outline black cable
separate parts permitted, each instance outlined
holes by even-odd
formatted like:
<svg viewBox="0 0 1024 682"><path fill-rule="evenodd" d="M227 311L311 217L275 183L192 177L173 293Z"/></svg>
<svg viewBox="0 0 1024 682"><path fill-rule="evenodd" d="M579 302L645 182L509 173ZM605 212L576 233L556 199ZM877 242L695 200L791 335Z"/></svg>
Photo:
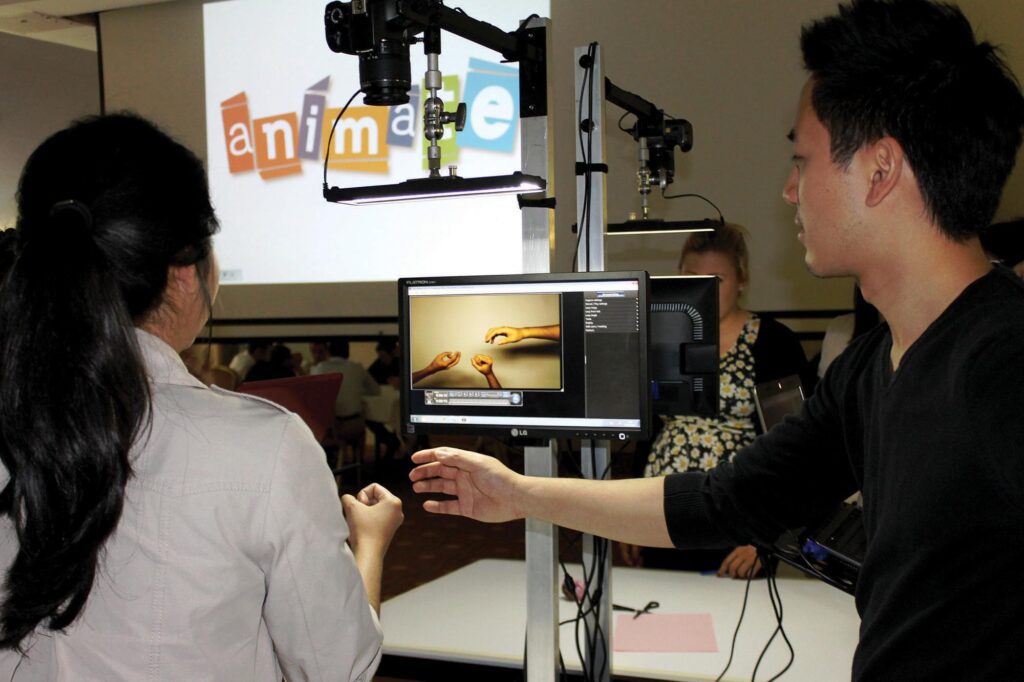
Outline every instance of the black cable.
<svg viewBox="0 0 1024 682"><path fill-rule="evenodd" d="M595 629L592 637L588 644L592 662L598 651L603 651L602 663L595 681L602 679L607 669L608 657L607 639L601 625L603 591L606 580L606 570L608 546L607 540L596 536L592 536L592 549L593 553L591 569L592 576L596 577L597 585L591 597ZM590 450L591 464L591 469L597 477L603 478L604 474L597 474L597 461L596 452L592 445Z"/></svg>
<svg viewBox="0 0 1024 682"><path fill-rule="evenodd" d="M564 451L565 456L564 461L568 463L568 468L571 468L574 475L579 478L583 478L585 477L580 466L576 462L573 458L573 453L571 449L568 449Z"/></svg>
<svg viewBox="0 0 1024 682"><path fill-rule="evenodd" d="M572 271L577 269L581 239L587 234L586 244L586 270L589 271L589 227L592 175L591 165L592 161L593 111L593 76L597 42L592 42L588 47L581 86L577 120L578 134L578 141L583 159L584 193L579 221L577 225L577 237L573 260ZM583 102L589 86L589 96L588 119L583 119ZM588 141L585 147L583 138L584 127L586 121Z"/></svg>
<svg viewBox="0 0 1024 682"><path fill-rule="evenodd" d="M751 678L751 682L755 682L757 673L760 665L771 644L780 631L778 625L773 631L767 642L761 651L755 664Z"/></svg>
<svg viewBox="0 0 1024 682"><path fill-rule="evenodd" d="M583 142L583 103L586 89L588 64L584 68L577 112L577 140L582 158L583 170L585 174L589 166ZM584 197L583 204L580 208L580 218L577 224L577 238L573 257L572 270L576 272L580 245L584 232L584 221L588 202L586 176L584 174Z"/></svg>
<svg viewBox="0 0 1024 682"><path fill-rule="evenodd" d="M740 628L745 614L745 610L747 606L751 582L753 575L752 570L747 577L744 596L739 617L733 635L730 650L729 657L725 666L722 671L715 680L715 682L720 682L723 678L730 667L734 657L735 648Z"/></svg>
<svg viewBox="0 0 1024 682"><path fill-rule="evenodd" d="M526 26L527 23L533 19L537 18L537 19L541 18L539 14L533 13L524 19L520 21L520 25L518 29L516 29L515 33L519 34L529 30Z"/></svg>
<svg viewBox="0 0 1024 682"><path fill-rule="evenodd" d="M581 596L576 594L575 583L568 571L563 561L559 558L559 563L563 572L563 579L567 589L572 584L570 595L577 608L576 617L564 623L559 623L559 625L565 624L571 622L575 622L574 633L574 644L577 655L580 661L584 680L588 679L586 660L580 647L579 638L579 629L581 620L583 620L586 614L583 607L587 597L586 588Z"/></svg>
<svg viewBox="0 0 1024 682"><path fill-rule="evenodd" d="M757 673L761 663L776 636L781 634L790 652L790 659L784 668L770 679L775 680L790 668L795 658L795 652L783 628L783 613L781 599L775 579L774 569L768 560L769 556L758 550L758 557L764 567L770 600L777 625L761 652L755 664L751 678L751 682L755 682Z"/></svg>
<svg viewBox="0 0 1024 682"><path fill-rule="evenodd" d="M593 174L591 166L593 162L593 154L592 149L594 126L593 108L594 92L593 82L594 78L597 42L592 42L588 48L588 55L590 59L590 65L588 75L588 106L587 163L586 187L587 219L586 223L587 231L587 238L585 251L586 255L586 271L591 272L590 253L590 233L592 213L590 209L592 198L592 190Z"/></svg>
<svg viewBox="0 0 1024 682"><path fill-rule="evenodd" d="M574 623L574 645L581 664L583 680L590 681L601 680L607 670L609 659L606 633L601 625L603 587L606 581L606 568L610 544L607 539L593 536L592 560L580 562L583 572L582 595L576 596L576 585L563 561L559 559L565 589L577 607L575 617L559 622L559 626ZM600 668L595 671L592 666L598 648L603 648L604 657ZM568 454L570 462L581 478L586 476L573 460L571 451L559 449L559 455ZM597 460L595 450L590 448L591 470L597 471ZM608 476L610 465L600 475L601 480ZM594 618L593 631L587 621L590 616ZM582 627L583 644L579 641ZM582 532L573 543L583 537Z"/></svg>
<svg viewBox="0 0 1024 682"><path fill-rule="evenodd" d="M720 223L724 224L724 218L722 212L716 204L706 197L697 193L686 193L671 195L666 194L665 188L662 188L662 195L663 199L694 198L701 199L714 208L718 214L719 220Z"/></svg>
<svg viewBox="0 0 1024 682"><path fill-rule="evenodd" d="M573 583L572 595L577 607L574 632L574 642L581 664L584 680L593 681L600 680L606 669L608 659L607 652L607 640L600 623L601 613L601 600L605 578L605 564L607 559L608 545L606 539L594 537L591 560L581 562L583 573L583 586L582 595L577 597ZM603 645L605 655L600 669L596 671L591 667L599 645ZM596 469L596 456L591 449L592 469ZM593 617L595 626L592 632L587 617ZM566 566L560 561L564 576L569 576ZM580 645L580 630L582 624L583 646ZM571 579L565 581L568 589Z"/></svg>
<svg viewBox="0 0 1024 682"><path fill-rule="evenodd" d="M625 132L631 134L633 132L631 128L624 128L622 125L622 121L633 112L627 112L622 115L618 120L617 125L621 132Z"/></svg>
<svg viewBox="0 0 1024 682"><path fill-rule="evenodd" d="M341 118L356 96L362 92L361 88L355 91L339 112L332 125L327 143L325 154L323 169L323 188L326 192L328 188L327 177L328 163L332 148L332 142L334 133L337 125Z"/></svg>
<svg viewBox="0 0 1024 682"><path fill-rule="evenodd" d="M595 537L594 541L595 547L595 553L598 557L598 576L599 592L598 607L596 616L595 649L599 646L603 652L601 668L597 680L604 679L610 657L608 649L608 641L601 625L601 600L603 596L603 586L605 582L605 574L608 561L609 540Z"/></svg>
<svg viewBox="0 0 1024 682"><path fill-rule="evenodd" d="M773 682L781 677L792 665L795 660L795 651L783 627L783 610L781 596L779 592L774 567L767 563L768 556L766 555L762 562L766 565L769 578L769 591L770 599L774 591L774 599L772 599L773 608L776 614L778 626L778 630L787 646L790 653L790 658L786 665L777 674L770 678L768 682Z"/></svg>
<svg viewBox="0 0 1024 682"><path fill-rule="evenodd" d="M559 676L561 682L567 682L567 672L561 652L559 647L558 656L558 660L560 673ZM524 680L528 665L528 633L524 635L524 647L523 662ZM558 626L560 626L571 621L558 622Z"/></svg>

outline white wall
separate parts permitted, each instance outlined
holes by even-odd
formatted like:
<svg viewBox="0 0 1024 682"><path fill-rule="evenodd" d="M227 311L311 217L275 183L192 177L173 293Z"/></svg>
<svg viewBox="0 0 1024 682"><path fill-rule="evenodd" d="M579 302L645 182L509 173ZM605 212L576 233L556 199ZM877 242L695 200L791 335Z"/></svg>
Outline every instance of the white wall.
<svg viewBox="0 0 1024 682"><path fill-rule="evenodd" d="M49 135L64 127L72 120L86 115L99 113L100 104L97 56L95 52L48 43L0 32L0 228L12 226L17 215L15 195L21 170L30 153Z"/></svg>
<svg viewBox="0 0 1024 682"><path fill-rule="evenodd" d="M574 129L572 49L596 39L603 46L605 73L617 84L694 123L694 151L677 159L677 180L670 190L700 192L719 204L728 219L745 225L750 232L753 286L746 304L755 309L849 308L851 284L848 280L818 281L806 274L792 221L792 211L780 198L790 152L785 136L792 126L797 95L804 80L798 48L799 28L806 20L835 12L836 0L633 0L624 4L607 0L553 0L554 54L554 135L557 239L556 268L570 267L574 241L568 227L576 220L573 141ZM204 146L201 0L184 1L105 13L101 18L109 108L130 106L164 124L201 155ZM309 295L298 296L288 287L258 289L258 295L245 295L229 287L224 294L227 317L269 315L394 314L392 291L371 286L356 296L328 285ZM1024 3L995 0L960 0L981 35L1002 46L1014 72L1024 76ZM609 242L607 268L644 268L658 274L673 270L683 237L623 237ZM635 144L626 134L611 130L608 135L608 216L614 223L635 209ZM670 219L711 216L710 209L696 201L654 200L655 216ZM1024 170L1018 165L998 217L1024 214ZM611 105L607 110L611 126L621 112Z"/></svg>

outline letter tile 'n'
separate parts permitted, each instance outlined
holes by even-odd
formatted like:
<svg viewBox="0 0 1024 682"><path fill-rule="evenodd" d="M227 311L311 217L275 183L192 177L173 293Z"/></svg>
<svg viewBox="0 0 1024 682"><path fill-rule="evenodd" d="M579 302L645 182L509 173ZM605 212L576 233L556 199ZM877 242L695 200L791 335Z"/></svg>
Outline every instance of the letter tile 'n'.
<svg viewBox="0 0 1024 682"><path fill-rule="evenodd" d="M253 122L257 165L261 178L268 179L301 172L301 162L297 153L298 117L294 112L258 119Z"/></svg>

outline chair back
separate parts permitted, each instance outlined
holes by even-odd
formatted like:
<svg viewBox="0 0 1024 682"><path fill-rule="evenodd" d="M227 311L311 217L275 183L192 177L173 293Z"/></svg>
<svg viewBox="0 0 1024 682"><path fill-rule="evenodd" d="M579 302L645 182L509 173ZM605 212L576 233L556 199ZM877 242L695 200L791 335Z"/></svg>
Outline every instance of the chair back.
<svg viewBox="0 0 1024 682"><path fill-rule="evenodd" d="M246 382L237 387L237 391L266 399L296 413L309 427L318 442L323 441L333 423L334 418L335 404L343 377L341 373L330 373L269 380Z"/></svg>

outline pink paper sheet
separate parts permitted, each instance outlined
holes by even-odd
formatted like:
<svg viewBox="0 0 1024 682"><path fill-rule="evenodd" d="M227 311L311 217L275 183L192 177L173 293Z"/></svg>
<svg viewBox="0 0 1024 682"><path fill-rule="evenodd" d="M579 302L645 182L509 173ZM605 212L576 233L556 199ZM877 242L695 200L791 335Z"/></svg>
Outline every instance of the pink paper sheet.
<svg viewBox="0 0 1024 682"><path fill-rule="evenodd" d="M707 613L687 614L664 614L648 613L634 619L631 614L617 614L613 637L614 651L623 652L717 652L718 648L713 628L711 614Z"/></svg>

